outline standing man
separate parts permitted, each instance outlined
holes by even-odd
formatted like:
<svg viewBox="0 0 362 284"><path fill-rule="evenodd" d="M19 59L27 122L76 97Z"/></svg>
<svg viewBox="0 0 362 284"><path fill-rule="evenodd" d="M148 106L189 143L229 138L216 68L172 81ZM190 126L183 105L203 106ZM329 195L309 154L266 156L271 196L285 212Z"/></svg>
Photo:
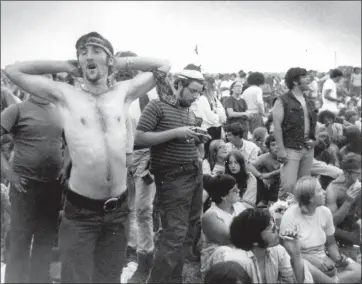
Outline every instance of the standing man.
<svg viewBox="0 0 362 284"><path fill-rule="evenodd" d="M204 136L192 129L196 124L193 112L189 112L189 108L203 90L203 77L200 71L194 66L182 71L174 83L175 95L174 99L151 101L144 110L138 123L135 144L151 147L151 170L155 178L157 203L161 213L162 229L156 243L156 253L148 283L182 283L182 272L184 260L183 249L184 242L188 245L192 245L192 229L200 218L202 207L202 192L203 188L202 177L202 168L199 158L204 156L200 153ZM159 92L166 84L163 78L162 85L157 87Z"/></svg>
<svg viewBox="0 0 362 284"><path fill-rule="evenodd" d="M330 78L326 80L326 81L323 86L322 92L322 96L323 104L321 110L320 108L321 111L326 110L332 111L336 116L339 110L338 107L338 103L342 102L343 100L338 98L337 93L337 85L343 76L343 74L340 70L336 69L332 69L330 72Z"/></svg>
<svg viewBox="0 0 362 284"><path fill-rule="evenodd" d="M52 248L56 237L58 217L61 203L61 188L57 178L62 165L62 127L56 107L47 100L31 97L26 101L11 105L1 113L1 137L6 134L12 134L14 145L14 158L11 166L3 153L1 151L1 169L11 186L9 194L11 205L10 238L10 250L8 256L5 277L5 283L50 283L49 272L52 254ZM47 79L41 76L41 80Z"/></svg>
<svg viewBox="0 0 362 284"><path fill-rule="evenodd" d="M279 194L280 198L285 198L288 192L291 192L294 185L299 178L306 175L310 175L310 171L312 166L314 154L315 130L317 119L317 114L313 103L308 100L304 93L308 88L307 70L300 68L290 68L285 75L285 83L290 91L277 99L272 112L273 114L274 133L278 148L278 161L284 164L281 169L281 188Z"/></svg>
<svg viewBox="0 0 362 284"><path fill-rule="evenodd" d="M158 69L167 73L170 69L168 61L137 57L115 58L113 48L110 42L98 33L92 32L79 38L76 43L77 61L37 61L25 62L6 67L5 72L9 78L27 92L54 103L59 109L64 125L64 130L72 163L71 174L60 229L60 245L62 268L61 276L63 283L119 283L121 273L124 263L127 244L127 221L129 209L126 200L127 177L125 144L127 144L126 119L130 103L153 88L156 84L152 72L145 72L131 80L121 82L109 88L107 82L110 70L133 69L147 71L151 69ZM83 77L84 84L80 90L66 83L56 82L39 75L47 73L59 73L64 72Z"/></svg>

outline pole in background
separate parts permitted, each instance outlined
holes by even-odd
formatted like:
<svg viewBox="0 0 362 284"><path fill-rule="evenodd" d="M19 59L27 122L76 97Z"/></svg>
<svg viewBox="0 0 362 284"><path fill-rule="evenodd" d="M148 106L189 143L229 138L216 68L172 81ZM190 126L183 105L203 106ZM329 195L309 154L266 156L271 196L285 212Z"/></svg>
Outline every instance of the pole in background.
<svg viewBox="0 0 362 284"><path fill-rule="evenodd" d="M337 53L335 50L334 55L334 68L337 68Z"/></svg>

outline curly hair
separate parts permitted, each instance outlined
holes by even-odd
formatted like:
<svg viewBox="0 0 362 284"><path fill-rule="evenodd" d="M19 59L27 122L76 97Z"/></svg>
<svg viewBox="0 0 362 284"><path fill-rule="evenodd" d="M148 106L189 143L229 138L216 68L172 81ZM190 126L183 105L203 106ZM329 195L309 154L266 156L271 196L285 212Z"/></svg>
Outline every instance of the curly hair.
<svg viewBox="0 0 362 284"><path fill-rule="evenodd" d="M264 84L265 82L265 78L263 74L259 72L254 72L250 74L247 79L247 82L249 86L255 85L256 86L260 86Z"/></svg>
<svg viewBox="0 0 362 284"><path fill-rule="evenodd" d="M342 71L338 69L333 69L331 70L330 71L330 78L333 79L338 77L342 77L343 75Z"/></svg>
<svg viewBox="0 0 362 284"><path fill-rule="evenodd" d="M224 175L220 175L213 177L209 175L204 175L203 180L205 189L209 195L212 201L216 203L216 204L220 204L222 201L222 197L228 196L227 195L231 192L229 191L235 187L236 181L231 175L223 174Z"/></svg>
<svg viewBox="0 0 362 284"><path fill-rule="evenodd" d="M228 284L234 284L239 283L248 284L253 282L250 277L242 266L238 262L234 261L227 261L221 262L215 264L211 266L209 270L205 273L204 284L217 284L221 283Z"/></svg>
<svg viewBox="0 0 362 284"><path fill-rule="evenodd" d="M242 138L244 133L244 129L242 125L238 122L233 122L235 123L228 123L224 125L224 129L225 133L229 132L232 133L233 136L240 136L238 137Z"/></svg>
<svg viewBox="0 0 362 284"><path fill-rule="evenodd" d="M318 121L323 124L324 124L325 117L326 118L331 118L333 121L334 122L336 118L336 115L332 112L328 110L325 110L318 113Z"/></svg>
<svg viewBox="0 0 362 284"><path fill-rule="evenodd" d="M290 68L287 72L284 79L285 79L285 83L290 91L291 90L295 87L294 82L297 81L299 82L301 77L307 76L307 70L303 68L295 67L297 68Z"/></svg>
<svg viewBox="0 0 362 284"><path fill-rule="evenodd" d="M270 223L271 217L269 210L249 208L244 211L234 218L230 226L230 240L231 244L238 248L246 251L250 251L256 242L261 248L266 248L267 244L262 238L261 233L268 227Z"/></svg>

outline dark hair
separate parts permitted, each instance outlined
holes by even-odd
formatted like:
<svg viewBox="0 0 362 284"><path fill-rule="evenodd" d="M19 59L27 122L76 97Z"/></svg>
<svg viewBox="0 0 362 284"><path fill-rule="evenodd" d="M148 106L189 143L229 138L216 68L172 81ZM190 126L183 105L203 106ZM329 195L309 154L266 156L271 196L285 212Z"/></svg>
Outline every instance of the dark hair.
<svg viewBox="0 0 362 284"><path fill-rule="evenodd" d="M246 170L246 165L245 160L243 156L240 152L236 150L232 150L227 156L225 160L225 174L227 174L235 178L237 184L239 189L240 189L240 195L242 198L242 196L246 190L249 176ZM231 173L231 172L228 165L230 159L232 155L240 166L240 172L236 174Z"/></svg>
<svg viewBox="0 0 362 284"><path fill-rule="evenodd" d="M276 141L275 137L273 133L271 133L271 135L270 133L266 139L265 143L266 147L270 150L270 147L271 143Z"/></svg>
<svg viewBox="0 0 362 284"><path fill-rule="evenodd" d="M300 81L300 77L306 76L307 74L307 73L306 69L297 67L295 68L290 68L287 72L284 79L285 79L285 83L289 90L292 90L294 87L294 81Z"/></svg>
<svg viewBox="0 0 362 284"><path fill-rule="evenodd" d="M241 69L238 73L239 77L241 78L245 78L247 74L242 70Z"/></svg>
<svg viewBox="0 0 362 284"><path fill-rule="evenodd" d="M243 92L251 86L246 82L247 83L243 84L242 91L242 93L245 93Z"/></svg>
<svg viewBox="0 0 362 284"><path fill-rule="evenodd" d="M230 85L230 96L234 95L233 94L233 89L236 84L242 84L240 82L236 81L234 82Z"/></svg>
<svg viewBox="0 0 362 284"><path fill-rule="evenodd" d="M214 177L213 177L209 175L204 175L203 180L205 189L209 195L212 201L213 201L217 204L221 203L222 201L222 197L223 197L227 196L230 192L231 189L235 187L236 181L231 175L223 174L222 175L218 175Z"/></svg>
<svg viewBox="0 0 362 284"><path fill-rule="evenodd" d="M238 284L236 283L246 284L253 283L250 277L244 269L238 262L234 261L227 261L225 262L220 262L215 264L210 267L210 269L206 272L204 280L204 284Z"/></svg>
<svg viewBox="0 0 362 284"><path fill-rule="evenodd" d="M342 71L341 71L338 69L332 69L330 72L330 78L333 79L338 77L342 77L343 75Z"/></svg>
<svg viewBox="0 0 362 284"><path fill-rule="evenodd" d="M230 226L230 238L231 244L238 248L246 251L250 251L253 247L253 244L256 243L262 248L266 248L267 244L262 240L261 233L269 226L270 222L271 216L268 210L249 208L244 211L234 218Z"/></svg>
<svg viewBox="0 0 362 284"><path fill-rule="evenodd" d="M327 118L331 118L334 122L336 118L336 117L334 113L328 110L325 110L318 113L318 121L323 124L324 124L324 119Z"/></svg>
<svg viewBox="0 0 362 284"><path fill-rule="evenodd" d="M347 127L344 134L346 138L347 145L346 145L348 152L352 152L356 154L361 154L361 130L356 126L351 126Z"/></svg>
<svg viewBox="0 0 362 284"><path fill-rule="evenodd" d="M224 127L224 129L225 133L230 132L235 136L240 136L238 137L243 138L244 133L244 129L242 125L238 122L234 122L234 123L225 124Z"/></svg>
<svg viewBox="0 0 362 284"><path fill-rule="evenodd" d="M265 78L263 74L259 72L253 72L248 76L247 81L249 86L255 85L258 86L263 85L265 82Z"/></svg>
<svg viewBox="0 0 362 284"><path fill-rule="evenodd" d="M233 73L229 76L231 77L232 76L236 77L236 75L237 74Z"/></svg>
<svg viewBox="0 0 362 284"><path fill-rule="evenodd" d="M342 160L340 166L342 170L347 171L361 169L361 155L353 153L348 153Z"/></svg>
<svg viewBox="0 0 362 284"><path fill-rule="evenodd" d="M317 143L314 148L314 156L316 160L322 161L326 163L327 164L334 164L336 161L335 157L327 150L330 146L330 137L328 133L326 132L320 132L317 137Z"/></svg>
<svg viewBox="0 0 362 284"><path fill-rule="evenodd" d="M98 33L96 32L91 32L81 36L77 41L75 45L76 50L78 50L89 38L94 37L92 38L97 38L103 41L106 48L107 47L113 56L114 52L114 50L112 45L108 40Z"/></svg>
<svg viewBox="0 0 362 284"><path fill-rule="evenodd" d="M117 82L129 80L133 78L137 75L137 72L132 70L118 70L114 76L114 77L116 81ZM127 57L135 57L139 56L135 53L131 51L120 51L116 53L115 57L120 57L118 58Z"/></svg>

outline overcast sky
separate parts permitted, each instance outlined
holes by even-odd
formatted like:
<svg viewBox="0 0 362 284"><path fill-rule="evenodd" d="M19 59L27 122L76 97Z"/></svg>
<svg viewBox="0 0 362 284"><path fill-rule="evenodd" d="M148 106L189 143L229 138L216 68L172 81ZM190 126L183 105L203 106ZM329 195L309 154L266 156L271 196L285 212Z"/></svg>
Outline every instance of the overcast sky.
<svg viewBox="0 0 362 284"><path fill-rule="evenodd" d="M282 2L236 2L230 1L204 2L104 2L81 2L73 1L65 2L1 1L1 68L18 60L49 59L59 60L75 58L75 42L82 35L91 31L97 31L110 40L114 47L115 51L130 50L140 55L168 58L173 62L172 71L178 71L190 62L201 63L205 72L235 72L241 69L245 71L268 71L285 72L289 67L297 66L324 71L334 67L334 54L337 53L337 65L361 66L361 1L319 2L286 1ZM194 56L195 44L199 45L199 56Z"/></svg>

